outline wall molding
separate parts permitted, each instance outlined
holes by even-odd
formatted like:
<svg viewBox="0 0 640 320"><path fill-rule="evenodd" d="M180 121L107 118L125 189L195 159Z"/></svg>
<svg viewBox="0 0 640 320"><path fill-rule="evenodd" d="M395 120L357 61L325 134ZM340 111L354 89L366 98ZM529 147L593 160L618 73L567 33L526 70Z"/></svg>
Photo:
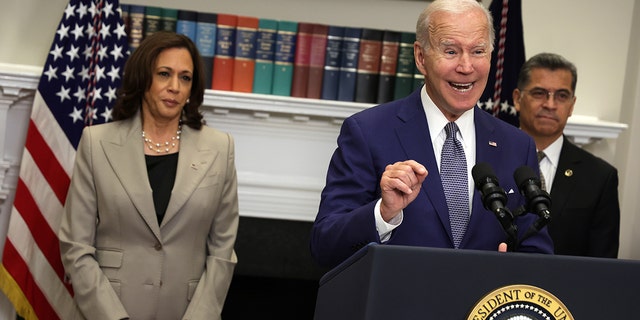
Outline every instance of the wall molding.
<svg viewBox="0 0 640 320"><path fill-rule="evenodd" d="M313 221L316 214L329 160L334 149L341 124L345 118L372 105L368 104L222 91L206 90L203 111L207 124L232 134L236 142L236 162L238 173L240 212L241 216L304 221ZM0 130L5 133L0 136L0 203L5 201L15 189L30 109L42 68L0 63ZM585 145L604 139L614 139L627 128L626 124L604 121L594 117L574 115L569 120L564 133L579 145Z"/></svg>

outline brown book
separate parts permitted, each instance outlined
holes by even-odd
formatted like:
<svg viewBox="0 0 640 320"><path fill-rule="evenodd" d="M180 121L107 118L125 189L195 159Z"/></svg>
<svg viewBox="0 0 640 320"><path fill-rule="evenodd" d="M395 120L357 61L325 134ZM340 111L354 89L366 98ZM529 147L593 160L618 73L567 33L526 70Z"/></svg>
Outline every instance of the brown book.
<svg viewBox="0 0 640 320"><path fill-rule="evenodd" d="M358 60L358 66L356 80L356 87L355 102L376 103L377 99L377 95L382 47L382 43L383 31L374 29L364 28L362 30Z"/></svg>
<svg viewBox="0 0 640 320"><path fill-rule="evenodd" d="M394 99L395 77L396 79L398 57L400 38L401 33L396 31L385 30L383 36L381 57L380 66L377 102L378 104L388 102Z"/></svg>
<svg viewBox="0 0 640 320"><path fill-rule="evenodd" d="M325 59L327 43L327 39L329 26L321 24L316 24L313 31L310 50L309 69L309 74L307 90L307 98L321 99Z"/></svg>
<svg viewBox="0 0 640 320"><path fill-rule="evenodd" d="M139 5L130 5L129 10L129 47L132 52L137 49L144 37L145 6Z"/></svg>
<svg viewBox="0 0 640 320"><path fill-rule="evenodd" d="M309 70L310 64L312 36L315 24L311 23L299 22L298 25L297 39L294 57L294 63L293 76L291 90L291 97L306 97L309 77Z"/></svg>

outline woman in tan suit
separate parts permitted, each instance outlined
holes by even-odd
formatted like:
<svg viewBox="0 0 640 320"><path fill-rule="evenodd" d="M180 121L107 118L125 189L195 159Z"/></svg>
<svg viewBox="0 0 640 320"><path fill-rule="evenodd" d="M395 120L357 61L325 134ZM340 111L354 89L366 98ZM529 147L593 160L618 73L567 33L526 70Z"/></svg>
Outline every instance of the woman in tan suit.
<svg viewBox="0 0 640 320"><path fill-rule="evenodd" d="M146 38L129 58L125 67L123 81L114 110L114 122L85 128L77 150L76 161L59 234L62 259L67 276L73 287L78 306L86 319L219 319L237 259L234 250L238 221L237 182L234 161L234 142L230 135L203 125L202 115L199 110L203 100L204 90L203 68L197 48L188 37L169 32L158 32Z"/></svg>

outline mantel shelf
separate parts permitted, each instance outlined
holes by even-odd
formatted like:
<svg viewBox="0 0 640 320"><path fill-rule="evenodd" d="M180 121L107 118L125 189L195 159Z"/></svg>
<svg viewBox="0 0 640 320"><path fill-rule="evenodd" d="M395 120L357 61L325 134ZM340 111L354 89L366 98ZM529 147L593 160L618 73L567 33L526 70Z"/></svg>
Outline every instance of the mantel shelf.
<svg viewBox="0 0 640 320"><path fill-rule="evenodd" d="M204 105L238 111L253 112L274 113L333 119L338 122L354 113L372 106L371 104L301 98L256 94L249 94L225 91L207 90L205 96ZM573 115L568 120L565 132L576 144L583 146L604 139L615 139L624 130L628 128L628 124L600 120L596 117L579 115Z"/></svg>
<svg viewBox="0 0 640 320"><path fill-rule="evenodd" d="M310 118L330 119L337 123L354 113L372 106L371 104L326 100L310 99L260 94L253 94L213 90L206 90L204 101L204 108L212 107L232 111L267 115L272 114L286 114L293 118L305 119ZM627 124L600 120L596 117L577 115L573 115L569 119L564 133L580 145L586 145L604 139L615 139L624 130L628 128ZM10 95L20 96L27 92L36 88L40 76L41 68L35 67L0 63L0 90L6 96Z"/></svg>

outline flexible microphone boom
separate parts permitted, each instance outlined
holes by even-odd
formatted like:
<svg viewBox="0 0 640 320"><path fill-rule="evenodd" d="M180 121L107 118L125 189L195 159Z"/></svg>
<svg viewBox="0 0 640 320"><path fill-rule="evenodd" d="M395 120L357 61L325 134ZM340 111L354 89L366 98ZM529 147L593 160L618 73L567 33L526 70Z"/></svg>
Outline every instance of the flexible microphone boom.
<svg viewBox="0 0 640 320"><path fill-rule="evenodd" d="M511 245L508 244L508 248L515 249L515 246L517 238L517 226L513 223L514 217L510 210L506 206L507 198L506 193L499 185L498 180L493 170L489 164L484 162L476 164L472 169L472 175L477 189L480 191L483 205L487 210L491 210L495 214L506 233L509 238Z"/></svg>
<svg viewBox="0 0 640 320"><path fill-rule="evenodd" d="M540 230L551 220L551 215L549 208L551 205L551 200L549 194L540 187L540 181L534 171L529 166L520 166L514 173L514 177L521 194L526 198L526 204L525 206L528 211L535 214L539 217L530 228L523 239Z"/></svg>

